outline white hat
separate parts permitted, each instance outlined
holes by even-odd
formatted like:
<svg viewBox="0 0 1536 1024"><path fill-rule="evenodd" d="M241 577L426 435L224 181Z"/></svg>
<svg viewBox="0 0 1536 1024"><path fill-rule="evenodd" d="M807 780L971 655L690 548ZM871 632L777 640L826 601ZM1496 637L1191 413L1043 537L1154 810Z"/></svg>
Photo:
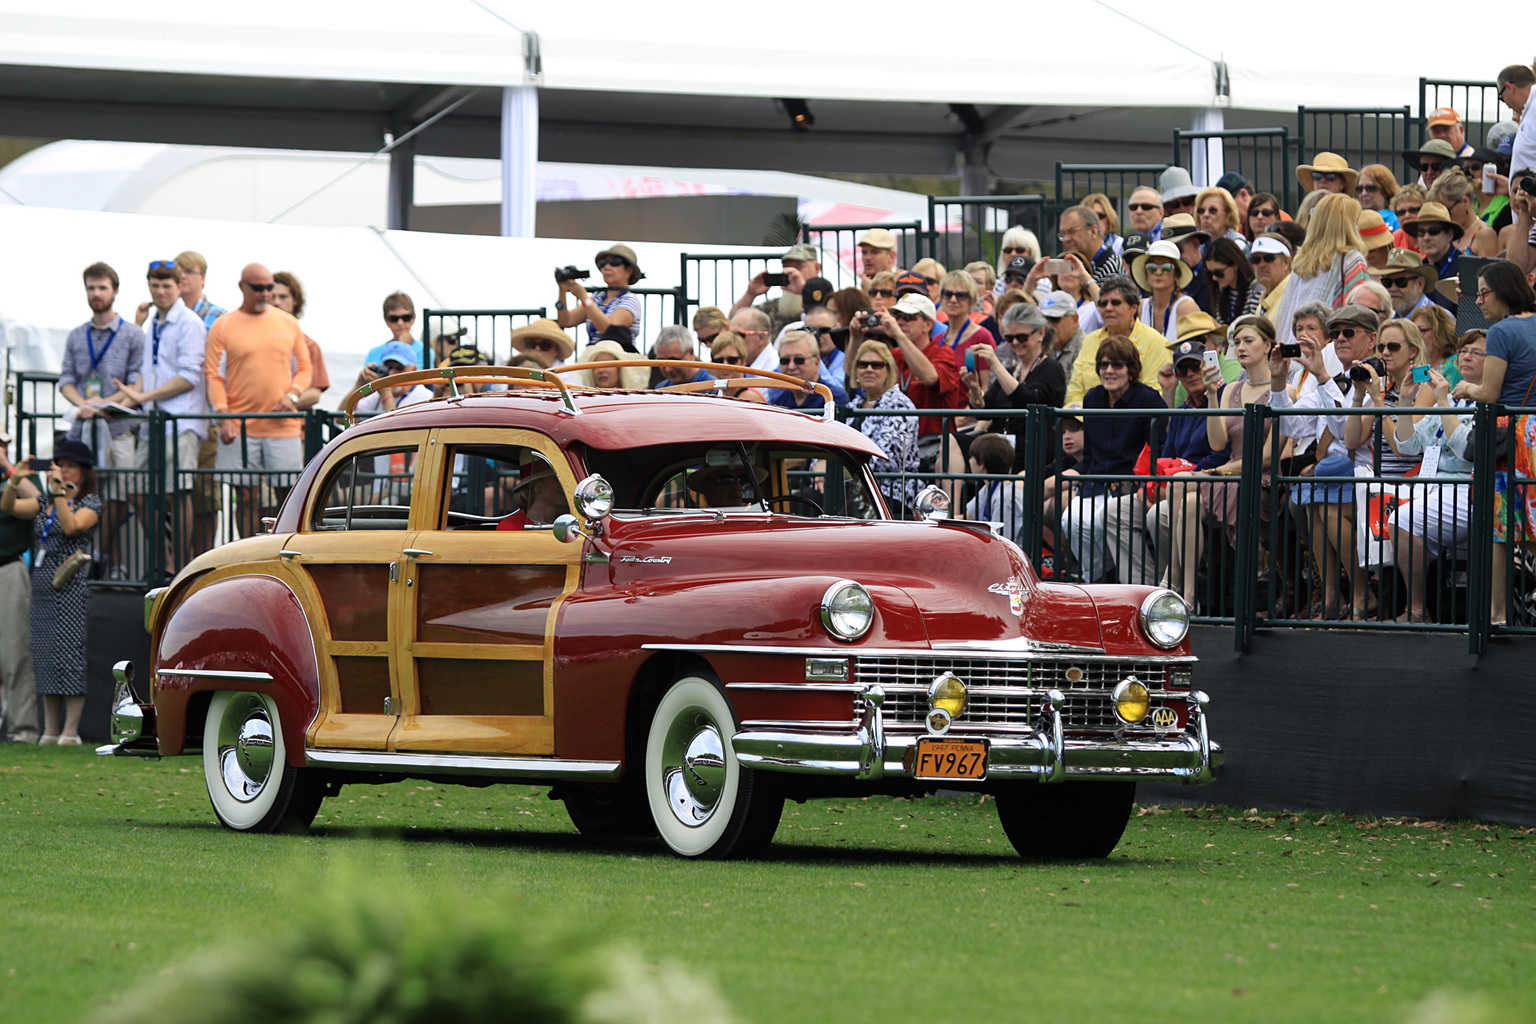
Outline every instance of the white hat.
<svg viewBox="0 0 1536 1024"><path fill-rule="evenodd" d="M916 293L909 293L892 307L893 312L922 315L932 322L936 322L936 311L933 303L927 296Z"/></svg>
<svg viewBox="0 0 1536 1024"><path fill-rule="evenodd" d="M1160 175L1159 188L1161 199L1165 204L1188 196L1197 196L1201 190L1193 185L1189 171L1179 166L1172 166L1165 169Z"/></svg>
<svg viewBox="0 0 1536 1024"><path fill-rule="evenodd" d="M1259 235L1250 245L1250 255L1268 253L1285 256L1289 258L1292 254L1291 250L1284 240L1276 236L1270 235Z"/></svg>

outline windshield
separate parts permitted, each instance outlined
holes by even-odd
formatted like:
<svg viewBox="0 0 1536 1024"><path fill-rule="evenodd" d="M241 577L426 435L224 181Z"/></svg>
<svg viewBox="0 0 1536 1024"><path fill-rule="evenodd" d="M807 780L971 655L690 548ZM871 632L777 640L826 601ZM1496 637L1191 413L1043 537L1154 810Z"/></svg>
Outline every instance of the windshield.
<svg viewBox="0 0 1536 1024"><path fill-rule="evenodd" d="M586 460L589 471L601 474L613 486L615 513L648 514L694 510L769 512L804 517L882 518L879 504L869 486L862 456L839 449L776 445L760 442L716 442L662 445L614 451L587 449Z"/></svg>

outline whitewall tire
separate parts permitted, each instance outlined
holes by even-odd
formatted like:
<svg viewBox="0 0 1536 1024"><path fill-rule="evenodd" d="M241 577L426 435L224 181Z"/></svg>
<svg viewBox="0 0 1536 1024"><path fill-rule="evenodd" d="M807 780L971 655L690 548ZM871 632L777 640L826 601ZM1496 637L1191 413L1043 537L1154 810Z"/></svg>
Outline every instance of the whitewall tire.
<svg viewBox="0 0 1536 1024"><path fill-rule="evenodd" d="M323 793L311 774L288 763L278 710L271 696L249 692L219 691L212 696L204 726L203 757L205 779L214 810L222 825L238 831L270 832L308 826L317 812Z"/></svg>

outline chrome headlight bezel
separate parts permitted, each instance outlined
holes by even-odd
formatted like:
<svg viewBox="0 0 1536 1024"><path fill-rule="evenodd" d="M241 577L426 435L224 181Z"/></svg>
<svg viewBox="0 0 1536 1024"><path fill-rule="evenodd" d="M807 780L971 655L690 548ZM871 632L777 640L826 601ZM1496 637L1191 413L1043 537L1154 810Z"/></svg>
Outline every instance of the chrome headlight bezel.
<svg viewBox="0 0 1536 1024"><path fill-rule="evenodd" d="M1189 607L1179 594L1165 589L1152 592L1141 604L1138 615L1141 631L1150 642L1163 649L1171 649L1182 643L1188 635L1190 615Z"/></svg>
<svg viewBox="0 0 1536 1024"><path fill-rule="evenodd" d="M948 520L951 516L951 505L949 495L938 486L930 484L918 492L913 501L913 509L922 520Z"/></svg>
<svg viewBox="0 0 1536 1024"><path fill-rule="evenodd" d="M577 483L573 496L575 509L587 520L594 521L604 519L612 511L614 496L612 486L605 478L597 474L591 474Z"/></svg>
<svg viewBox="0 0 1536 1024"><path fill-rule="evenodd" d="M845 642L857 641L867 634L872 626L874 617L874 604L872 596L863 585L855 581L844 579L832 584L824 593L820 602L820 619L828 634L835 639ZM862 602L862 609L856 606Z"/></svg>

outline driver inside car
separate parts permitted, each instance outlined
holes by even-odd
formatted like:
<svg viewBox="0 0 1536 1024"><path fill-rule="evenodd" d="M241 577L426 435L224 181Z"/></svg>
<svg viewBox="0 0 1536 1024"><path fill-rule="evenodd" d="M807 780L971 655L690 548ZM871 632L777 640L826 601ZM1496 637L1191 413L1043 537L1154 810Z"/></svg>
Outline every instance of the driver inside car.
<svg viewBox="0 0 1536 1024"><path fill-rule="evenodd" d="M519 481L513 488L510 495L513 502L521 506L520 510L500 520L495 528L499 531L514 531L528 527L550 525L556 518L570 511L566 496L554 471L541 455L531 454L519 465Z"/></svg>
<svg viewBox="0 0 1536 1024"><path fill-rule="evenodd" d="M758 469L752 470L738 463L732 465L718 466L707 466L690 474L687 480L687 487L695 495L700 507L717 508L739 508L757 504L762 500L761 485L767 478L766 470Z"/></svg>

